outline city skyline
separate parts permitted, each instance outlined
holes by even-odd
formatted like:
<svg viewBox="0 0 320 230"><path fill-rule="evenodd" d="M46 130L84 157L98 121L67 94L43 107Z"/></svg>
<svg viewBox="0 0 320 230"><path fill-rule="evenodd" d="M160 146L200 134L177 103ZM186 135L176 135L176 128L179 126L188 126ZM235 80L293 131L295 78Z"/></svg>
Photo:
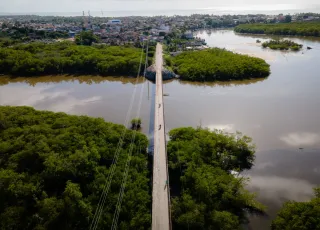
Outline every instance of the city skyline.
<svg viewBox="0 0 320 230"><path fill-rule="evenodd" d="M251 0L243 0L239 5L239 1L231 0L226 0L222 3L212 3L212 1L206 0L199 0L201 1L191 0L186 1L178 0L171 1L167 0L158 1L156 0L121 0L113 1L95 0L91 1L83 0L57 0L53 1L45 0L13 0L9 1L0 1L0 13L19 13L52 12L79 12L91 10L92 12L97 11L139 11L162 10L191 10L236 11L262 11L287 10L310 9L320 7L320 6L317 0L309 0L303 1L299 0L283 1L271 0L267 2L259 0L255 1Z"/></svg>

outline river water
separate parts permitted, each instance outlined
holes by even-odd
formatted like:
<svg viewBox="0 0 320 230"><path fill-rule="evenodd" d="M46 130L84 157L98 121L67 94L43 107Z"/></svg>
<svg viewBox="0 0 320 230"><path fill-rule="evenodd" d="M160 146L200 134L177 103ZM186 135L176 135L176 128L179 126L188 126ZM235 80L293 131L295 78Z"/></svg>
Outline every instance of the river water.
<svg viewBox="0 0 320 230"><path fill-rule="evenodd" d="M320 61L320 40L303 38L289 38L304 45L304 50L297 52L285 52L262 49L260 45L256 43L257 38L263 42L269 38L263 36L236 35L232 30L219 31L200 31L197 36L206 39L209 46L215 46L263 58L271 65L271 74L267 79L261 80L221 83L195 83L176 80L164 82L164 93L170 95L165 98L165 115L167 132L173 128L185 126L199 126L222 129L228 132L240 131L245 134L252 137L257 147L255 168L244 174L251 177L251 181L248 186L250 190L257 191L259 200L268 206L269 218L252 218L251 229L269 229L270 222L281 205L283 201L290 199L304 201L312 198L312 188L320 183L320 94L319 90L320 82L319 67ZM142 89L142 105L140 113L143 123L143 132L148 134L149 128L153 84L145 80L137 80L133 78L122 78L86 76L81 77L51 76L35 78L14 78L0 77L0 105L29 105L41 110L62 111L72 114L102 117L108 121L124 124L131 99L134 103L131 118L137 116L138 101ZM311 46L313 50L306 50L306 46ZM136 89L136 94L134 99L132 94Z"/></svg>

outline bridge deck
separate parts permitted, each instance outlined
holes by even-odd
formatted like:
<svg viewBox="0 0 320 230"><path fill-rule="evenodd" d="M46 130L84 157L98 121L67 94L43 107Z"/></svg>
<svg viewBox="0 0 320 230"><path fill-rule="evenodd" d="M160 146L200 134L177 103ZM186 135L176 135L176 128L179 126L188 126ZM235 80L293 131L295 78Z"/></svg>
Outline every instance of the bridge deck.
<svg viewBox="0 0 320 230"><path fill-rule="evenodd" d="M152 230L170 230L169 198L168 184L169 185L168 175L166 145L164 116L163 95L162 72L163 59L162 56L162 46L158 42L156 50L156 86L155 109L155 119L154 123L155 127L154 132L154 143L153 176L153 190L152 195L153 199L152 204Z"/></svg>

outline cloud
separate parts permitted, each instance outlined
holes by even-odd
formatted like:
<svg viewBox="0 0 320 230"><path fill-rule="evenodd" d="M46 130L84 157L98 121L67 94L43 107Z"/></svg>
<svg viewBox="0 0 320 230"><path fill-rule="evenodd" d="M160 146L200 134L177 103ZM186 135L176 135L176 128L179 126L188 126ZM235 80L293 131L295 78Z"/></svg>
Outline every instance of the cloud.
<svg viewBox="0 0 320 230"><path fill-rule="evenodd" d="M296 132L294 133L290 133L284 136L280 137L280 140L287 144L287 145L295 147L302 146L311 146L316 144L320 142L320 135L316 133L305 132L301 132L301 133Z"/></svg>
<svg viewBox="0 0 320 230"><path fill-rule="evenodd" d="M96 11L143 11L147 10L152 11L150 14L154 14L157 10L163 10L167 11L178 10L190 10L195 11L199 10L204 13L235 12L246 12L250 11L254 12L260 10L264 11L277 10L296 10L297 7L302 10L306 7L311 8L311 4L319 4L317 0L307 0L303 1L299 0L283 0L279 2L279 0L269 0L268 2L260 0L243 0L240 5L238 0L226 0L222 2L214 2L210 0L54 0L56 1L48 0L2 0L0 3L0 11L4 12L77 12L80 16L83 10L87 11L90 10L91 12Z"/></svg>

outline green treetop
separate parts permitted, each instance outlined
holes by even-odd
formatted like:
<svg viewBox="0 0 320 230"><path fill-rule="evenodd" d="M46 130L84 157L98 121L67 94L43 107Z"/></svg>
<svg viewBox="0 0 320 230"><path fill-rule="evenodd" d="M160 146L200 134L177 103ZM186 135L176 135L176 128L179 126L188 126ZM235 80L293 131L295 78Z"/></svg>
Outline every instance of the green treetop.
<svg viewBox="0 0 320 230"><path fill-rule="evenodd" d="M211 131L199 128L195 129L190 127L174 129L169 132L170 140L167 147L169 163L170 183L172 190L172 220L174 229L207 230L207 229L222 230L231 230L242 229L243 224L248 224L248 213L260 214L264 214L265 207L256 201L255 195L248 192L245 188L248 179L232 175L234 171L240 172L243 170L251 168L253 164L255 148L250 138L238 133L232 135L217 131Z"/></svg>
<svg viewBox="0 0 320 230"><path fill-rule="evenodd" d="M83 31L78 35L76 36L75 40L78 45L89 45L89 46L93 44L91 43L95 43L99 41L99 38L95 35L94 35L92 31Z"/></svg>
<svg viewBox="0 0 320 230"><path fill-rule="evenodd" d="M300 202L290 201L286 202L278 213L276 218L273 221L271 227L272 230L320 230L320 187L314 189L315 197L310 200L311 201L305 202Z"/></svg>

